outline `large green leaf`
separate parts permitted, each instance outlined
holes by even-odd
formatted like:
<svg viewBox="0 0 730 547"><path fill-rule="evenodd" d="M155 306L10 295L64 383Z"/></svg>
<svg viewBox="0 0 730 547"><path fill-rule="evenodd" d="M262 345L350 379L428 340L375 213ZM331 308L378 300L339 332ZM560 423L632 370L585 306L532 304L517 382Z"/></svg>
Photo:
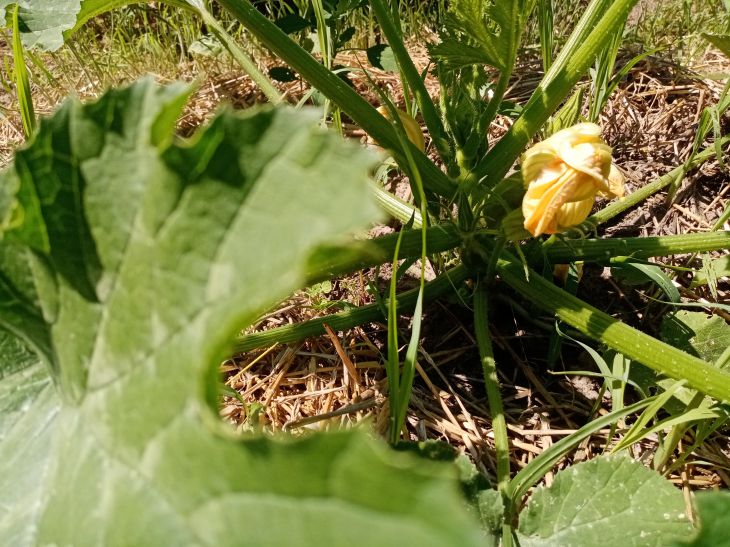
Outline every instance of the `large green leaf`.
<svg viewBox="0 0 730 547"><path fill-rule="evenodd" d="M725 34L721 35L716 34L702 33L702 36L715 46L718 49L727 56L730 57L730 35Z"/></svg>
<svg viewBox="0 0 730 547"><path fill-rule="evenodd" d="M730 547L730 537L727 532L730 528L730 492L724 491L700 492L696 494L696 510L699 521L699 529L696 536L688 542L674 543L675 546L684 545L695 547Z"/></svg>
<svg viewBox="0 0 730 547"><path fill-rule="evenodd" d="M5 9L12 4L19 4L19 16L24 45L28 47L36 46L51 50L58 49L63 43L63 33L75 26L77 15L81 7L82 0L0 0L0 17L5 18Z"/></svg>
<svg viewBox="0 0 730 547"><path fill-rule="evenodd" d="M53 425L59 410L60 403L47 369L25 347L20 340L4 331L0 331L0 438L2 442L0 447L0 537L4 545L36 545L35 524L41 517L41 508L39 501L43 497L44 483L52 451Z"/></svg>
<svg viewBox="0 0 730 547"><path fill-rule="evenodd" d="M691 354L699 357L711 363L716 363L730 345L730 328L723 318L716 316L709 316L704 312L696 312L684 310L680 310L663 317L660 330L661 338L668 343Z"/></svg>
<svg viewBox="0 0 730 547"><path fill-rule="evenodd" d="M477 545L480 529L464 509L453 467L394 453L360 432L342 432L290 441L237 437L217 419L217 364L236 330L303 282L312 252L364 226L378 215L366 179L373 158L316 127L317 114L269 109L243 115L223 113L190 142L174 143L173 130L188 90L181 86L159 88L146 80L86 106L70 101L51 119L43 121L33 142L18 154L10 171L1 176L0 188L12 181L16 190L15 217L25 219L9 226L0 248L11 251L0 265L7 290L24 296L25 309L0 310L0 319L31 345L48 339L47 367L18 358L18 340L11 351L0 344L0 406L3 410L0 437L0 536L11 545L339 545L352 543L382 545ZM14 318L24 314L47 329L26 328ZM16 251L20 251L20 267L9 257Z"/></svg>
<svg viewBox="0 0 730 547"><path fill-rule="evenodd" d="M15 4L19 5L19 16L23 42L26 47L37 47L52 51L61 47L65 39L87 21L93 17L125 5L140 3L147 3L143 0L0 0L0 18L5 19L7 7ZM184 8L189 8L191 4L197 3L197 0L164 0L168 5Z"/></svg>
<svg viewBox="0 0 730 547"><path fill-rule="evenodd" d="M666 545L675 539L686 537L691 534L692 527L685 511L683 496L671 483L634 460L622 456L597 458L571 467L557 474L551 487L540 487L533 495L527 507L520 516L519 534L521 546L587 546L610 545L635 546Z"/></svg>

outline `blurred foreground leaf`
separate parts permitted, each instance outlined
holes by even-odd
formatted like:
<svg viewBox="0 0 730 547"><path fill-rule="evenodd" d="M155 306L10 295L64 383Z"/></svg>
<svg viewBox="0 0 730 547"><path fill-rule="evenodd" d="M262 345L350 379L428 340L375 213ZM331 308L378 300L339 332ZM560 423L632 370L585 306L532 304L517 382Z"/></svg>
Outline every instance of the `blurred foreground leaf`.
<svg viewBox="0 0 730 547"><path fill-rule="evenodd" d="M730 528L730 492L724 491L710 491L696 493L696 509L699 522L699 529L697 535L691 541L682 543L675 543L674 546L683 545L697 547L730 547L730 537L727 532Z"/></svg>
<svg viewBox="0 0 730 547"><path fill-rule="evenodd" d="M149 80L109 93L93 105L67 102L53 118L43 121L35 137L1 176L0 217L5 233L0 249L0 325L13 334L0 337L0 538L7 545L217 545L476 545L480 539L479 525L465 511L454 467L393 452L360 432L342 432L293 440L238 437L219 421L217 365L238 329L304 283L312 253L368 225L378 216L367 178L373 158L317 127L317 113L267 109L241 115L222 113L191 141L177 142L172 131L190 90L180 85L159 88ZM30 358L25 346L34 347L43 362Z"/></svg>

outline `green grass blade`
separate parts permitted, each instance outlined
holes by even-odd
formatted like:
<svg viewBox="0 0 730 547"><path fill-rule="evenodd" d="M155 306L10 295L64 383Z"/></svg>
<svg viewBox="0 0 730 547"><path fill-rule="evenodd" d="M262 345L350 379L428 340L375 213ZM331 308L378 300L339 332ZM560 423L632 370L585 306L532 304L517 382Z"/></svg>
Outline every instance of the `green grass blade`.
<svg viewBox="0 0 730 547"><path fill-rule="evenodd" d="M400 368L398 327L398 310L397 289L398 277L395 273L398 269L398 261L403 232L401 231L398 236L393 256L393 273L389 286L389 297L387 303L387 358L385 362L388 387L389 407L389 438L392 445L398 442L403 423L399 421L401 404L400 377L401 373ZM422 301L422 292L420 286L416 306Z"/></svg>
<svg viewBox="0 0 730 547"><path fill-rule="evenodd" d="M24 49L21 40L21 35L19 25L19 7L17 4L13 11L12 19L13 37L12 35L14 71L15 69L16 90L23 128L26 138L30 138L35 131L36 119L27 67L25 62Z"/></svg>
<svg viewBox="0 0 730 547"><path fill-rule="evenodd" d="M645 278L658 286L664 293L671 303L679 303L681 300L679 290L673 283L671 278L661 270L660 266L653 264L646 264L634 261L630 258L622 259L612 259L612 263L617 270L624 270Z"/></svg>
<svg viewBox="0 0 730 547"><path fill-rule="evenodd" d="M418 293L411 331L411 335L403 365L403 369L395 405L391 401L391 416L395 410L395 427L391 434L392 443L397 442L404 424L411 396L421 329L423 297L425 286L428 235L427 228L428 215L426 195L421 176L410 149L405 145L403 149L407 159L411 176L411 185L420 205L420 216L424 221L420 228L421 241L420 270L420 280ZM394 314L389 313L388 329L390 335L392 322L395 323L395 340L397 344L397 315L395 311L396 300L395 289L398 278L394 275L391 281L391 304ZM399 125L398 137L402 144L406 145L407 137L398 116L394 115L394 119ZM396 270L396 261L392 270ZM410 228L411 222L405 227ZM396 350L396 365L397 363L397 348ZM389 359L391 358L389 345ZM398 255L396 250L396 259ZM388 105L393 108L392 104Z"/></svg>
<svg viewBox="0 0 730 547"><path fill-rule="evenodd" d="M239 65L261 90L269 101L274 104L282 103L283 99L282 96L269 78L262 72L259 69L252 59L238 45L233 38L211 13L203 6L195 8L203 21L223 45L233 58Z"/></svg>
<svg viewBox="0 0 730 547"><path fill-rule="evenodd" d="M660 49L652 49L635 56L626 63L619 72L614 75L606 84L606 86L601 93L599 98L596 102L596 109L595 120L589 115L590 120L597 122L600 113L605 107L610 97L616 89L624 77L630 72L633 67L647 57L656 53ZM590 108L594 108L593 102ZM614 63L616 56L613 57ZM620 46L621 40L618 41Z"/></svg>
<svg viewBox="0 0 730 547"><path fill-rule="evenodd" d="M553 4L553 0L538 0L537 8L538 23L543 69L546 74L552 65L553 59L554 42L553 37L554 28L553 13L554 9Z"/></svg>
<svg viewBox="0 0 730 547"><path fill-rule="evenodd" d="M411 396L414 378L422 324L423 310L424 278L422 277L415 308L413 314L413 320L411 328L411 334L403 364L399 389L399 395L397 400L396 417L396 423L398 426L398 438L404 425Z"/></svg>
<svg viewBox="0 0 730 547"><path fill-rule="evenodd" d="M679 430L683 432L693 422L714 419L718 417L717 412L707 408L698 408L694 409L687 409L679 415L663 419L650 427L646 427L647 424L640 428L632 429L631 434L625 437L612 449L611 454L628 448L632 445L656 433L672 428L680 428ZM661 467L662 462L656 461L657 470Z"/></svg>
<svg viewBox="0 0 730 547"><path fill-rule="evenodd" d="M580 443L598 431L609 426L620 419L641 410L649 405L653 399L646 399L637 403L609 413L590 422L575 432L552 445L521 469L510 482L507 489L507 494L512 504L513 511L519 504L520 500L527 492L533 486L566 454Z"/></svg>
<svg viewBox="0 0 730 547"><path fill-rule="evenodd" d="M684 436L690 425L689 423L683 423L673 426L671 431L665 436L656 449L653 460L653 465L655 469L660 471L664 469L669 459L674 452ZM695 393L691 400L685 406L684 411L679 415L685 417L687 413L696 409L704 402L705 398L704 394L699 393Z"/></svg>
<svg viewBox="0 0 730 547"><path fill-rule="evenodd" d="M603 109L612 91L613 71L620 46L623 40L623 36L626 20L625 18L623 23L615 28L612 36L607 45L599 54L596 59L594 70L592 72L592 94L589 106L588 121L595 123L598 121L600 113Z"/></svg>

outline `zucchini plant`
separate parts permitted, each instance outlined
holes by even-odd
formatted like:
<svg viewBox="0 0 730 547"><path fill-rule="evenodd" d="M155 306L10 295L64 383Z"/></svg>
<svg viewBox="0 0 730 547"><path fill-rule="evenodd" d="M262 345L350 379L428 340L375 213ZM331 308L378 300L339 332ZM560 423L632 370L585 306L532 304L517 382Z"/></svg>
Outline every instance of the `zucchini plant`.
<svg viewBox="0 0 730 547"><path fill-rule="evenodd" d="M68 101L53 117L42 121L0 180L0 410L0 535L14 545L192 544L227 545L363 543L372 545L599 544L610 538L640 545L702 542L718 532L708 523L727 497L708 495L698 503L700 532L694 530L680 493L657 473L621 455L602 457L559 473L553 485L536 489L523 510L524 497L574 445L629 414L663 406L663 394L614 410L551 447L518 472L510 468L509 443L489 331L489 302L498 280L590 338L674 381L668 395L683 387L719 403L730 400L729 372L628 326L553 284L539 273L545 266L583 261L640 261L652 257L729 248L729 232L653 238L588 238L585 233L673 182L676 176L711 156L715 148L699 152L675 171L589 216L596 188L562 203L526 208L523 201L531 170L545 154L575 168L559 146L524 150L547 123L558 130L559 109L623 23L636 0L594 0L507 133L495 143L486 141L487 128L499 113L534 0L454 0L432 57L443 90L440 102L433 102L404 45L396 13L382 0L369 2L426 126L439 160L436 164L407 137L413 126L392 108L385 117L246 0L218 0L254 36L390 152L411 181L417 203L405 205L367 181L375 158L315 126L317 114L269 108L240 115L224 112L189 141L174 137L174 124L190 91L183 86L157 87L148 80L109 93L93 104ZM459 257L458 264L407 294L389 293L390 346L387 358L391 404L390 441L399 441L412 384L420 306L468 279L472 279L474 322L497 447L496 487L469 479L469 467L440 463L387 449L359 430L296 439L233 436L215 417L218 391L216 363L227 354L322 333L325 324L340 329L383 318L378 305L353 309L317 320L234 339L232 334L295 289L330 276L401 258L421 260L447 250ZM15 13L31 42L54 48L89 17L131 1L25 1ZM405 224L400 234L345 251L351 235L381 217L378 205ZM394 318L406 308L416 309L415 334L403 361L398 352ZM608 184L611 152L599 147L597 163L575 169ZM210 16L199 0L168 2ZM570 192L588 183L573 172ZM579 211L556 211L569 203L581 203Z"/></svg>

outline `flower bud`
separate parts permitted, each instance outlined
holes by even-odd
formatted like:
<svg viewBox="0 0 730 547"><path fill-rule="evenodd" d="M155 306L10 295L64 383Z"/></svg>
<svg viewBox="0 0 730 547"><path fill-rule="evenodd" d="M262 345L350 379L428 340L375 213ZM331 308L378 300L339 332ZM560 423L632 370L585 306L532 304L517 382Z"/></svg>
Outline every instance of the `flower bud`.
<svg viewBox="0 0 730 547"><path fill-rule="evenodd" d="M526 193L523 199L522 210L525 219L524 226L533 236L556 233L581 223L588 217L597 194L613 197L623 195L623 175L612 165L611 148L600 138L600 129L596 124L582 123L560 131L529 149L523 156L521 168L526 189Z"/></svg>
<svg viewBox="0 0 730 547"><path fill-rule="evenodd" d="M401 123L409 140L421 151L425 151L425 140L420 126L414 118L405 112L398 109L396 109ZM380 106L376 110L387 119L392 121L390 109L385 106Z"/></svg>

